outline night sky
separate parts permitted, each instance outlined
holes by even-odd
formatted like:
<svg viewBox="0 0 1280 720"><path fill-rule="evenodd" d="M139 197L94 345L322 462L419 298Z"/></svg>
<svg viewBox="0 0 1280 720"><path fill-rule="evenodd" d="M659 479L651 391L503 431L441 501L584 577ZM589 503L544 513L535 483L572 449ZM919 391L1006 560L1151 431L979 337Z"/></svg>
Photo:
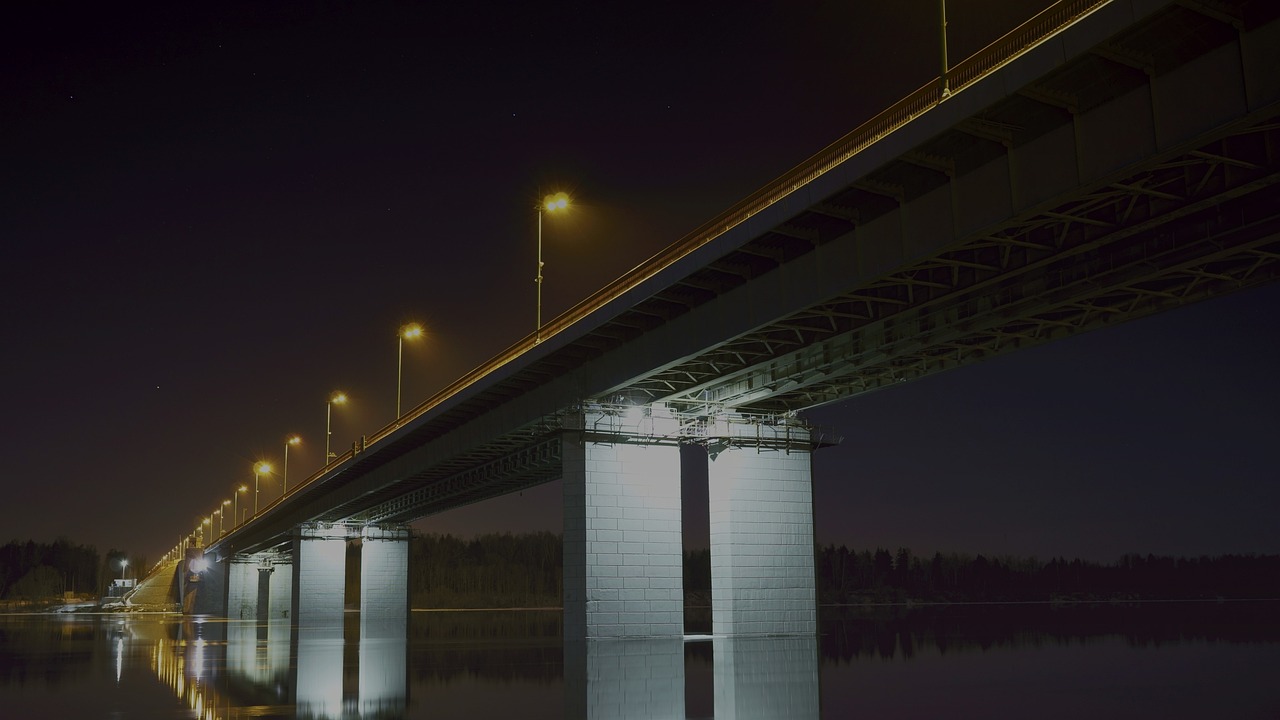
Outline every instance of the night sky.
<svg viewBox="0 0 1280 720"><path fill-rule="evenodd" d="M70 540L156 559L242 483L252 484L254 460L280 461L288 434L304 438L289 454L289 481L300 482L322 463L326 397L341 388L353 401L333 414L334 448L383 427L395 414L397 328L410 320L426 325L426 340L404 346L404 405L409 408L534 329L535 205L546 193L565 189L576 199L572 214L545 224L544 317L554 316L932 78L937 68L936 1L644 3L625 13L607 3L320 3L31 4L0 23L0 277L5 313L0 539ZM1122 553L1280 552L1278 334L1279 287L1269 286L954 371L812 412L810 418L847 438L816 456L817 540L852 546L1114 559ZM459 533L560 528L559 483L417 523L422 530ZM955 62L1049 4L1044 0L951 0L949 48ZM262 485L264 503L280 492L278 473Z"/></svg>

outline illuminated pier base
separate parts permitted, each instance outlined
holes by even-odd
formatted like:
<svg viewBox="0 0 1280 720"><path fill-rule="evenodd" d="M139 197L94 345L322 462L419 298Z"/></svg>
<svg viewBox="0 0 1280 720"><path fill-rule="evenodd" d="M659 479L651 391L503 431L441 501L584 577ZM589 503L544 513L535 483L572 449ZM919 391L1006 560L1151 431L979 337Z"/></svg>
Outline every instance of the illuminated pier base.
<svg viewBox="0 0 1280 720"><path fill-rule="evenodd" d="M337 626L340 641L343 618L345 589L346 537L342 529L304 526L297 529L293 539L292 566L291 617L298 626Z"/></svg>
<svg viewBox="0 0 1280 720"><path fill-rule="evenodd" d="M362 625L367 622L382 622L402 623L407 619L409 604L408 579L409 545L410 532L406 526L367 526L362 531L360 608Z"/></svg>
<svg viewBox="0 0 1280 720"><path fill-rule="evenodd" d="M562 452L564 501L564 638L683 636L683 607L680 464L674 417L634 407L630 413L611 413L590 409L566 422Z"/></svg>
<svg viewBox="0 0 1280 720"><path fill-rule="evenodd" d="M270 569L270 576L268 582L268 618L272 621L291 618L293 579L293 566L291 562L272 561Z"/></svg>
<svg viewBox="0 0 1280 720"><path fill-rule="evenodd" d="M816 605L812 489L808 430L783 424L763 424L729 416L716 420L708 446L710 461L708 465L712 586L712 625L714 635L816 634Z"/></svg>
<svg viewBox="0 0 1280 720"><path fill-rule="evenodd" d="M238 555L225 560L227 567L227 599L226 614L228 618L253 620L257 618L259 601L260 564L257 557L249 555Z"/></svg>

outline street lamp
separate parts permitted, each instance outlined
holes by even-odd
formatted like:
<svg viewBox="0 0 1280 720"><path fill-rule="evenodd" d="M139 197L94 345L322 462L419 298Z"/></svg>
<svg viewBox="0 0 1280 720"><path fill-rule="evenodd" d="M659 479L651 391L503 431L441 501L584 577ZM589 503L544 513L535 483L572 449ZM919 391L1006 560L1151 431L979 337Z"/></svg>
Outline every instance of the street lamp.
<svg viewBox="0 0 1280 720"><path fill-rule="evenodd" d="M541 301L543 277L542 271L544 266L542 258L542 216L544 211L550 213L565 210L569 205L570 200L567 193L561 192L545 196L542 204L538 208L537 239L537 274L535 281L537 287L536 342L540 342L541 318Z"/></svg>
<svg viewBox="0 0 1280 720"><path fill-rule="evenodd" d="M326 420L326 453L325 457L327 465L330 460L337 456L330 451L331 431L331 416L332 406L336 404L341 405L347 403L347 397L342 391L335 391L330 397L327 405Z"/></svg>
<svg viewBox="0 0 1280 720"><path fill-rule="evenodd" d="M204 526L210 526L210 535L211 533L211 518L203 518L202 523L197 527L200 532L200 543L202 547L207 547L208 543L204 534Z"/></svg>
<svg viewBox="0 0 1280 720"><path fill-rule="evenodd" d="M281 496L283 496L287 490L287 478L288 456L289 447L298 445L302 441L299 435L293 435L287 438L284 449L284 457L282 481L282 489Z"/></svg>
<svg viewBox="0 0 1280 720"><path fill-rule="evenodd" d="M239 494L247 491L247 486L243 485L238 487L233 497L234 502L233 505L233 510L235 515L236 525L237 527L241 521L241 517L238 511L238 498Z"/></svg>
<svg viewBox="0 0 1280 720"><path fill-rule="evenodd" d="M397 388L396 409L396 418L399 419L401 415L401 389L402 367L403 340L414 340L422 337L424 333L422 326L416 323L408 323L401 327L398 334Z"/></svg>
<svg viewBox="0 0 1280 720"><path fill-rule="evenodd" d="M121 558L120 562L121 564L121 570L122 574L121 576L122 586L125 579L125 571L128 564L127 558Z"/></svg>
<svg viewBox="0 0 1280 720"><path fill-rule="evenodd" d="M260 462L254 465L255 483L255 494L254 517L258 514L259 509L260 475L271 473L271 467L269 463L265 462Z"/></svg>
<svg viewBox="0 0 1280 720"><path fill-rule="evenodd" d="M225 499L222 502L220 510L221 513L220 518L220 535L225 533L225 506L232 504L232 500ZM235 526L235 519L233 516L233 530Z"/></svg>

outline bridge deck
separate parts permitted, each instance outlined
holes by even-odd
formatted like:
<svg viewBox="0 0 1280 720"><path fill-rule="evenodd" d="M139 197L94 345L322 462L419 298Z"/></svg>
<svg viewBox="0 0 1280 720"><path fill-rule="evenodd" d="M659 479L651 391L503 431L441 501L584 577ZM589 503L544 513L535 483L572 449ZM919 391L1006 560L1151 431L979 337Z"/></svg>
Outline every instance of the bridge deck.
<svg viewBox="0 0 1280 720"><path fill-rule="evenodd" d="M949 97L932 82L545 326L540 344L530 335L368 439L365 450L348 452L247 524L212 545L221 554L277 545L299 522L413 519L559 477L558 412L586 399L611 403L663 402L693 414L725 409L777 414L799 410L1275 278L1280 271L1277 231L1280 82L1271 75L1280 62L1280 7L1263 3L1063 0L951 71Z"/></svg>

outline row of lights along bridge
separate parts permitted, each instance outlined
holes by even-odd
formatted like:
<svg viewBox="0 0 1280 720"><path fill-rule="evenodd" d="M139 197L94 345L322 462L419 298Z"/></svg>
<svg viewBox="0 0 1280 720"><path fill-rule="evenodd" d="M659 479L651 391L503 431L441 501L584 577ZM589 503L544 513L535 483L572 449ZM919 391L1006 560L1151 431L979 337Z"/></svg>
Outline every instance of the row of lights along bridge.
<svg viewBox="0 0 1280 720"><path fill-rule="evenodd" d="M239 507L239 496L249 490L247 484L240 484L234 490L231 499L225 499L207 516L202 516L196 528L167 553L156 565L180 557L188 547L202 547L206 541L206 526L210 536L222 537L228 530L225 517L225 509L231 505L232 513L231 531L245 522L249 518L247 503L242 513ZM568 210L570 199L565 192L545 196L542 204L537 206L537 273L535 278L536 292L535 341L541 342L543 269L545 265L542 256L542 214ZM396 418L402 417L401 399L402 395L403 345L405 340L413 341L422 338L426 332L419 323L409 323L402 326L397 334L397 367ZM344 405L348 398L344 392L335 391L330 396L326 404L325 465L337 457L331 449L331 424L333 407ZM274 467L268 462L260 461L253 464L254 482L253 516L258 515L262 476L271 476ZM301 444L301 437L295 434L287 437L284 447L284 459L281 478L281 498L287 494L288 456L289 448Z"/></svg>

